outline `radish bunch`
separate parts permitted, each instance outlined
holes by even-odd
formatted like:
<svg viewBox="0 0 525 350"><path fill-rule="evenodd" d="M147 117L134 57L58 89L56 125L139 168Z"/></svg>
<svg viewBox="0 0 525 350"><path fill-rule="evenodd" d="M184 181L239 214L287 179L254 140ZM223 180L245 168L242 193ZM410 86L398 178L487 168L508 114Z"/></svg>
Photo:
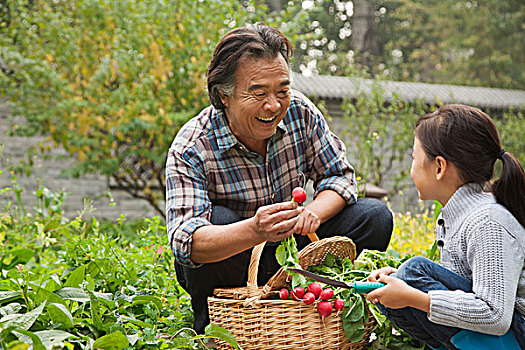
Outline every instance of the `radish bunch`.
<svg viewBox="0 0 525 350"><path fill-rule="evenodd" d="M316 307L317 311L320 315L324 326L324 319L332 314L334 308L337 312L337 316L344 308L345 303L343 299L337 298L332 302L334 298L334 291L330 288L323 289L319 283L314 282L307 286L306 292L303 287L298 286L289 291L285 288L281 289L279 295L280 295L280 299L285 300L290 296L294 300L300 301L301 299L306 305L310 305L317 301L318 301Z"/></svg>

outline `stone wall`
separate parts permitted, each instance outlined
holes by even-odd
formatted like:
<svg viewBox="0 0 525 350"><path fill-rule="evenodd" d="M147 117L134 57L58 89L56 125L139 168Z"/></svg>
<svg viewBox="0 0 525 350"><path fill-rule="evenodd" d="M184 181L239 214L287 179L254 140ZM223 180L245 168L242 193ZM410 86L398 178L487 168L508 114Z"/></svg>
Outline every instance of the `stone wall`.
<svg viewBox="0 0 525 350"><path fill-rule="evenodd" d="M37 157L33 158L34 170L32 176L17 175L17 182L24 190L22 194L22 201L27 210L31 210L37 203L34 193L37 187L41 185L46 187L55 192L60 191L65 191L67 195L64 201L64 209L68 217L74 217L84 206L84 199L90 199L96 209L91 215L100 218L117 218L121 215L126 215L129 219L158 215L146 201L133 198L123 190L109 187L108 179L104 176L88 175L78 178L63 175L64 171L73 166L73 159L61 148L53 149L50 157ZM30 146L37 146L46 140L41 136L30 137L8 136L12 119L8 114L7 105L0 103L0 148L3 148L0 157L0 188L11 186L11 174L6 170L6 166L19 164L27 158L26 153ZM8 195L0 195L0 208L10 201L15 203L16 199L13 192L9 190ZM108 193L108 189L111 194L112 202Z"/></svg>

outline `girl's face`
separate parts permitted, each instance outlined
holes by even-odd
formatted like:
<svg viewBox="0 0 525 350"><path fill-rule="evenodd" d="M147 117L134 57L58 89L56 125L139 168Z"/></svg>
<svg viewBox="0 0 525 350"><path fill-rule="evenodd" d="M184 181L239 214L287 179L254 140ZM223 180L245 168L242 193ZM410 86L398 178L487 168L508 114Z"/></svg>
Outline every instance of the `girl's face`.
<svg viewBox="0 0 525 350"><path fill-rule="evenodd" d="M422 200L432 200L437 199L437 192L439 185L436 178L436 167L435 162L429 160L421 145L420 141L415 137L412 153L412 165L410 174L414 182L419 194L419 198Z"/></svg>

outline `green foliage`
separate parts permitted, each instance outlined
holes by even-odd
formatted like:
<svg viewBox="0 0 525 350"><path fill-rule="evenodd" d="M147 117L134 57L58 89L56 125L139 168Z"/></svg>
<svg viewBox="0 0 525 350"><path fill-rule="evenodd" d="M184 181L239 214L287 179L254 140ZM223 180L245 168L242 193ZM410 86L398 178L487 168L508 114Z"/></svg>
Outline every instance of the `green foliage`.
<svg viewBox="0 0 525 350"><path fill-rule="evenodd" d="M522 136L525 135L525 118L522 110L511 110L505 112L501 118L493 118L497 127L502 147L507 151L515 155L522 166L525 166L525 138ZM497 166L501 166L500 162L496 162Z"/></svg>
<svg viewBox="0 0 525 350"><path fill-rule="evenodd" d="M61 207L63 195L41 188L35 194L39 199L35 217L23 212L14 211L9 203L0 214L0 268L2 275L0 282L0 349L20 349L32 345L34 349L87 349L204 349L207 338L220 338L237 347L235 341L229 331L213 325L207 328L205 335L197 335L190 328L193 318L188 296L176 282L172 254L162 243L165 238L165 227L158 217L143 219L138 224L128 225L121 219L105 232L102 227L109 228L109 223L100 224L95 218L86 221L83 217L89 207L72 221L65 218ZM136 227L137 231L132 235L130 227Z"/></svg>
<svg viewBox="0 0 525 350"><path fill-rule="evenodd" d="M348 147L353 149L350 153L350 162L360 171L357 175L362 182L369 182L380 186L384 185L385 177L389 176L393 182L390 189L395 194L403 185L402 181L407 178L409 169L405 166L399 166L410 154L413 143L413 127L418 117L426 113L428 108L425 104L419 101L415 101L408 103L395 94L388 100L379 84L372 83L368 92L361 91L359 97L352 101L343 102L344 118L344 127L342 135L348 141Z"/></svg>
<svg viewBox="0 0 525 350"><path fill-rule="evenodd" d="M521 89L525 89L525 72L522 52L525 48L523 23L525 19L525 4L518 0L494 0L479 2L460 2L452 0L436 0L423 2L410 0L394 1L396 7L390 13L392 22L385 47L385 62L394 80L419 80L438 83L470 85Z"/></svg>
<svg viewBox="0 0 525 350"><path fill-rule="evenodd" d="M422 349L425 345L413 339L402 330L394 326L379 310L376 305L367 301L363 295L355 293L351 288L334 288L334 295L344 300L347 307L340 315L345 333L348 339L354 342L361 340L364 335L364 320L368 317L374 317L376 322L373 331L377 337L370 345L370 349ZM357 281L364 281L371 271L387 266L398 268L400 264L414 255L408 254L401 258L392 256L375 250L363 250L357 259L353 262L346 258L336 258L329 253L321 265L310 266L308 270L323 276L349 283ZM303 286L305 287L314 280L307 279Z"/></svg>
<svg viewBox="0 0 525 350"><path fill-rule="evenodd" d="M357 1L315 0L305 12L308 19L307 26L301 28L302 38L297 44L296 59L298 71L310 71L318 74L369 76L404 81L422 81L434 83L469 85L521 89L525 89L525 73L523 55L525 48L524 34L525 4L519 0L466 1L446 0L419 1L415 0L363 0ZM290 1L281 0L282 8ZM362 36L363 42L355 39Z"/></svg>
<svg viewBox="0 0 525 350"><path fill-rule="evenodd" d="M63 195L41 188L35 194L39 199L34 216L16 209L21 203L15 206L8 203L0 212L0 268L2 275L0 282L0 349L26 348L31 343L34 349L48 349L57 348L80 349L96 346L102 348L125 349L204 349L207 338L219 338L237 347L235 341L228 331L214 325L208 326L205 335L197 335L190 327L193 319L189 297L177 283L173 267L173 256L163 243L165 238L165 227L158 217L129 222L121 218L115 223L84 219L84 214L90 211L90 205L73 220L65 218L61 207ZM359 274L360 270L374 269L383 264L397 266L402 260L400 255L423 254L433 240L433 217L424 215L416 216L396 214L396 225L388 254L368 251L360 256L354 270L352 266L344 273ZM373 343L375 349L405 349L415 344L405 333L393 334L391 326L379 312L367 304L378 323L379 338ZM355 315L350 312L347 324L350 333L359 335L359 322L354 322ZM15 180L10 188L1 189L0 196L18 188ZM327 262L333 269L335 259L328 258ZM360 278L366 277L361 271Z"/></svg>
<svg viewBox="0 0 525 350"><path fill-rule="evenodd" d="M99 0L56 1L10 0L0 3L2 10L0 20L0 93L11 101L13 114L24 116L29 124L13 125L14 132L29 135L39 132L48 133L55 145L61 145L78 160L71 174L78 175L90 172L100 173L111 177L114 182L136 197L145 199L164 217L164 210L161 205L165 191L164 167L166 153L173 138L182 124L197 113L207 104L205 72L216 44L229 28L263 19L261 8L250 1L239 2L231 0L209 1L178 0L164 1L125 0L121 1ZM295 25L293 20L286 33L291 33Z"/></svg>

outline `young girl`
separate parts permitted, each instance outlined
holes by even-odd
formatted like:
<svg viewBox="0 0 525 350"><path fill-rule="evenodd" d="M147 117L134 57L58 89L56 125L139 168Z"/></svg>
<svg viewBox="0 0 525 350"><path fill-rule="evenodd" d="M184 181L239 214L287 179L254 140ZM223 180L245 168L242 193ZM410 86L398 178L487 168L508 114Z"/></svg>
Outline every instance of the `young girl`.
<svg viewBox="0 0 525 350"><path fill-rule="evenodd" d="M479 109L462 105L445 105L432 114L423 116L416 124L411 175L422 200L438 200L443 206L436 227L437 244L441 253L441 263L437 264L422 257L411 258L397 269L385 268L372 272L367 279L387 283L384 287L369 293L366 298L377 305L392 322L415 338L424 342L434 349L520 349L524 349L525 339L525 193L525 172L513 155L502 149L497 131L491 118ZM497 160L502 160L502 176L490 186L490 194L483 191L493 176L494 166Z"/></svg>

